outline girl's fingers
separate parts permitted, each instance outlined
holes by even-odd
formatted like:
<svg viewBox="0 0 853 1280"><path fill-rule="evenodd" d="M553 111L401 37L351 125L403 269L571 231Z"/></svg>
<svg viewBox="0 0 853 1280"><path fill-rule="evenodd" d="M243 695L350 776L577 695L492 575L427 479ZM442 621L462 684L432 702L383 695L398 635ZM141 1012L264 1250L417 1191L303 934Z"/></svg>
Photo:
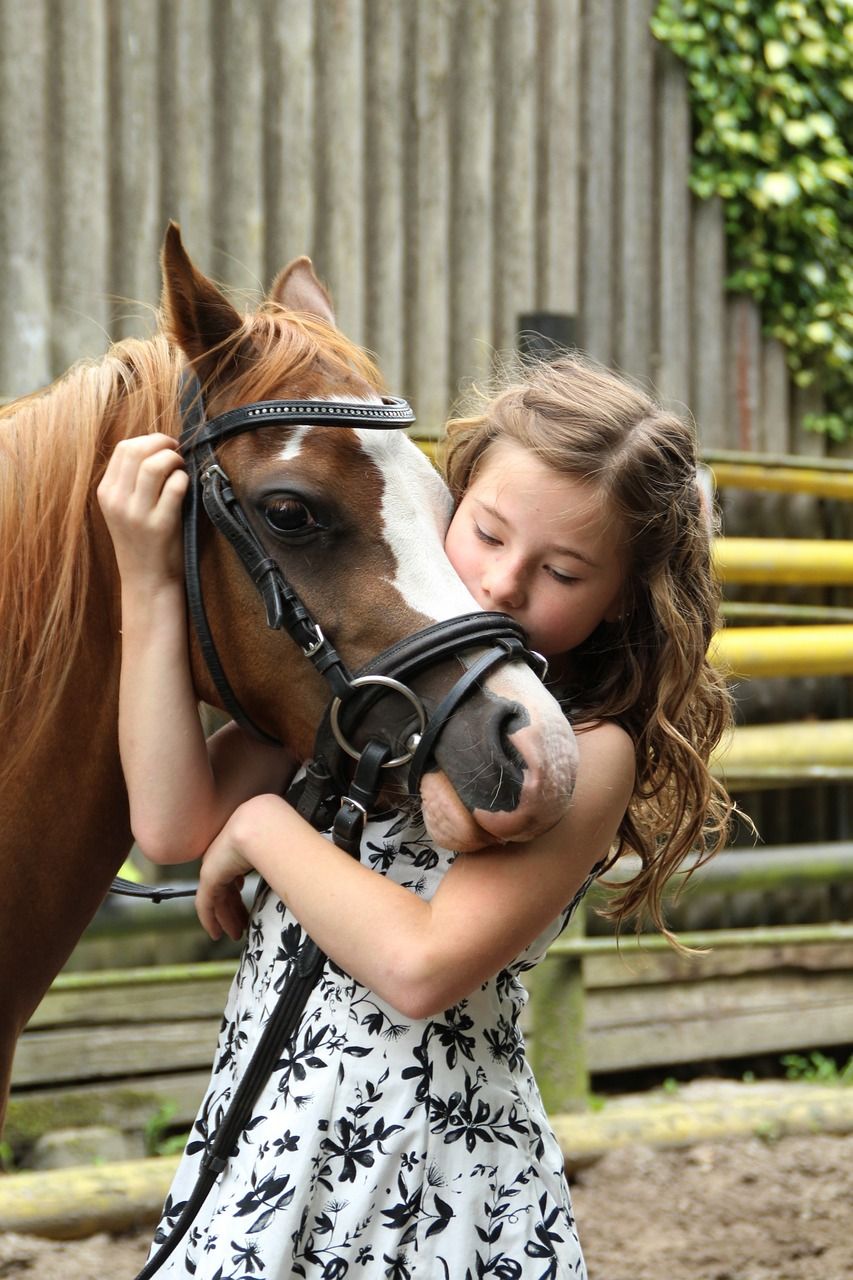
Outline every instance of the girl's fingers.
<svg viewBox="0 0 853 1280"><path fill-rule="evenodd" d="M175 440L161 432L122 441L117 444L109 461L104 474L104 483L107 488L117 488L127 496L134 491L140 470L148 459L159 455L166 458L180 459Z"/></svg>
<svg viewBox="0 0 853 1280"><path fill-rule="evenodd" d="M216 941L223 935L211 903L208 890L202 883L196 893L195 903L197 915L202 926L211 938Z"/></svg>
<svg viewBox="0 0 853 1280"><path fill-rule="evenodd" d="M234 884L216 886L209 889L201 883L196 895L196 910L200 921L205 930L213 940L218 940L224 932L235 941L239 941L248 921L248 914L239 893Z"/></svg>
<svg viewBox="0 0 853 1280"><path fill-rule="evenodd" d="M148 527L154 517L152 529L162 522L157 517L164 517L169 526L173 525L186 491L187 481L183 460L171 438L160 433L123 442L117 446L98 491L98 499L108 521L117 531L124 527L129 531Z"/></svg>
<svg viewBox="0 0 853 1280"><path fill-rule="evenodd" d="M174 506L180 511L185 495L189 486L189 477L185 469L180 469L173 472L167 477L163 487L162 498L168 500L169 506Z"/></svg>
<svg viewBox="0 0 853 1280"><path fill-rule="evenodd" d="M186 476L181 456L174 449L164 449L157 453L149 455L143 459L138 468L131 500L144 513L154 509L158 504L165 493L170 480L177 476ZM169 488L169 495L175 494L175 486ZM177 490L182 494L183 488Z"/></svg>

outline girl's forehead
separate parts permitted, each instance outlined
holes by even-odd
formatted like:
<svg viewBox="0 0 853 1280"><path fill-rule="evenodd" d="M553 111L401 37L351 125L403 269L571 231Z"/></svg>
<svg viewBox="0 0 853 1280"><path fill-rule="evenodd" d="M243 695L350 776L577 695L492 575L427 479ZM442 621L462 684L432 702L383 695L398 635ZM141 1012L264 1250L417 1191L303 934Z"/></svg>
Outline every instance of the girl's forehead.
<svg viewBox="0 0 853 1280"><path fill-rule="evenodd" d="M600 483L593 477L565 474L555 470L530 450L513 442L500 441L490 448L478 467L468 492L471 499L502 519L524 528L549 544L555 542L569 546L597 544L604 552L616 552L624 542L624 529Z"/></svg>
<svg viewBox="0 0 853 1280"><path fill-rule="evenodd" d="M601 488L592 478L558 471L543 460L533 451L512 440L494 442L483 455L473 477L470 488L477 490L506 491L506 485L510 486L509 492L516 494L526 488L539 493L548 493L558 498L561 494L574 505L582 490L589 498L601 499Z"/></svg>

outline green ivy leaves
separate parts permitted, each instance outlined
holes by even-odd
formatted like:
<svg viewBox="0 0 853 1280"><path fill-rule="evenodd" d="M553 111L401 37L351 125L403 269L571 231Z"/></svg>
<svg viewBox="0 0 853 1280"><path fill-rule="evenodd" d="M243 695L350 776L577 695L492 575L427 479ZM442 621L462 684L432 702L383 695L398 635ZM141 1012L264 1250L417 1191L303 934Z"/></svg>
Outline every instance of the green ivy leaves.
<svg viewBox="0 0 853 1280"><path fill-rule="evenodd" d="M701 199L717 195L724 201L730 261L733 268L728 287L752 294L761 306L765 331L782 342L796 383L820 388L827 411L806 424L839 440L853 437L853 60L853 0L661 0L651 23L653 34L686 64L694 121L694 153L691 187Z"/></svg>

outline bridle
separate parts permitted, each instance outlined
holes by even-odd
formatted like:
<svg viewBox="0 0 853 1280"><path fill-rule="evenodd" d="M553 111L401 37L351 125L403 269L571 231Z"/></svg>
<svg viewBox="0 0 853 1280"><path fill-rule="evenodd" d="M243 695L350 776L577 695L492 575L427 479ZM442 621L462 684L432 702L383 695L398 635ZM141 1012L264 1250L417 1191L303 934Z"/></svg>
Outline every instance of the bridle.
<svg viewBox="0 0 853 1280"><path fill-rule="evenodd" d="M387 430L411 427L415 418L406 400L386 396L379 404L314 400L273 400L246 405L206 421L201 389L194 375L186 374L182 397L182 430L179 443L189 472L190 485L184 509L184 555L188 607L202 656L225 709L248 734L270 744L278 741L251 719L235 694L218 653L205 609L199 565L199 526L202 511L228 541L263 599L268 628L285 629L327 683L332 697L317 738L328 757L330 738L337 744L336 772L340 780L341 755L357 761L360 757L347 736L352 726L373 702L392 691L406 699L415 715L416 729L404 748L383 764L387 770L409 764L408 789L415 793L442 729L461 701L492 668L509 659L522 659L542 676L545 660L527 648L524 630L507 614L477 612L436 623L384 650L354 675L253 530L216 455L215 446L239 434L275 426L311 424L327 428L358 427ZM489 647L462 676L430 716L407 681L438 662L483 645Z"/></svg>
<svg viewBox="0 0 853 1280"><path fill-rule="evenodd" d="M412 425L415 416L405 400L385 396L379 404L276 399L247 405L206 420L201 387L194 373L184 374L181 399L182 429L179 441L190 479L183 520L187 602L199 647L222 704L246 733L268 744L278 742L249 717L233 690L216 647L204 603L199 564L199 528L202 510L231 546L262 597L269 628L286 630L329 686L330 701L316 736L314 757L286 797L320 831L331 826L333 842L358 859L365 820L375 806L383 770L407 766L407 787L415 794L443 728L464 699L495 665L519 658L544 677L546 661L527 647L524 631L509 615L476 612L435 623L385 649L353 675L254 531L215 452L216 445L241 433L282 425L400 429ZM135 1280L150 1280L188 1230L252 1114L257 1097L295 1029L327 957L308 936L226 1111L202 1158L198 1180L169 1235ZM374 736L359 750L351 744L352 728L374 704L391 692L405 699L415 717L415 730L398 749ZM408 682L435 664L474 649L483 649L429 714ZM133 885L114 881L114 891L160 900L196 891Z"/></svg>

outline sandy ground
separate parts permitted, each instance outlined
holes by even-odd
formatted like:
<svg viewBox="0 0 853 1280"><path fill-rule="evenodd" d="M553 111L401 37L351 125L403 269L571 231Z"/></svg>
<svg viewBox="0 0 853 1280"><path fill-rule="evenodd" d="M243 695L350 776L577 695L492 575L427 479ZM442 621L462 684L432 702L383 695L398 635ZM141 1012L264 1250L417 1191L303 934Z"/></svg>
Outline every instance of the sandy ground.
<svg viewBox="0 0 853 1280"><path fill-rule="evenodd" d="M850 1280L853 1275L853 1136L786 1137L770 1143L756 1139L665 1152L639 1147L608 1155L573 1177L573 1197L591 1280ZM148 1232L121 1237L97 1236L85 1241L62 1243L10 1235L0 1238L0 1277L20 1277L24 1280L132 1280L147 1251Z"/></svg>

